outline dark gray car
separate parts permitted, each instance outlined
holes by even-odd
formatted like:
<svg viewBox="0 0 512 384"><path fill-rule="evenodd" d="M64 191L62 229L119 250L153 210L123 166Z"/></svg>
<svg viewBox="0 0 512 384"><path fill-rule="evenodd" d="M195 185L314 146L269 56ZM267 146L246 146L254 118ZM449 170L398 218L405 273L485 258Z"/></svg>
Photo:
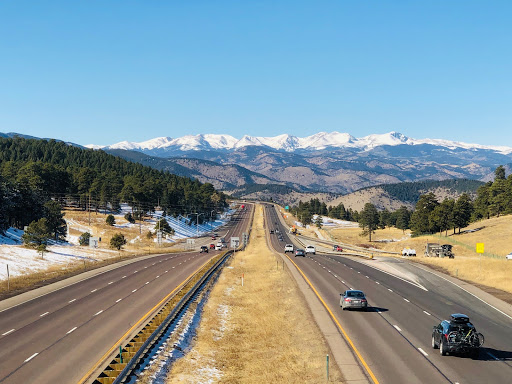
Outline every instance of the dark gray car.
<svg viewBox="0 0 512 384"><path fill-rule="evenodd" d="M300 256L306 257L305 256L305 251L302 249L296 249L295 252L295 257Z"/></svg>
<svg viewBox="0 0 512 384"><path fill-rule="evenodd" d="M344 310L347 308L363 309L362 310L366 311L368 304L364 292L357 290L348 290L340 294L340 307Z"/></svg>

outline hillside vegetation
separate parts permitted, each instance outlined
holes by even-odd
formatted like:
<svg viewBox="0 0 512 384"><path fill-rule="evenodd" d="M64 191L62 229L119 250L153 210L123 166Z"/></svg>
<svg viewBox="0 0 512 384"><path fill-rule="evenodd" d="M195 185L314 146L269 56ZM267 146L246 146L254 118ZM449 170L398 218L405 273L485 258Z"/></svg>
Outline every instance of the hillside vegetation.
<svg viewBox="0 0 512 384"><path fill-rule="evenodd" d="M116 210L121 202L126 202L140 211L153 210L158 205L168 214L200 213L197 219L201 222L211 215L212 210L217 210L226 206L226 195L216 191L211 184L202 184L198 181L161 171L124 160L101 151L85 149L68 145L62 142L16 138L0 138L0 225L0 232L10 226L21 228L44 216L43 206L50 198L64 205L70 205L83 209L87 208L95 210Z"/></svg>

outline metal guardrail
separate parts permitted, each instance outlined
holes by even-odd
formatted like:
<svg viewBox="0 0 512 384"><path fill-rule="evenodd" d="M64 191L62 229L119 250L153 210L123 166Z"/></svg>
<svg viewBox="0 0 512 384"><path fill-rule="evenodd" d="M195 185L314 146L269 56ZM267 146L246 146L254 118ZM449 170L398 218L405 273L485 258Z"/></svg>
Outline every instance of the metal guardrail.
<svg viewBox="0 0 512 384"><path fill-rule="evenodd" d="M94 384L119 384L127 382L137 365L158 339L167 329L178 314L183 309L199 290L202 285L224 264L233 253L233 250L228 251L208 269L194 285L181 299L164 319L145 340L142 344L138 340L142 338L141 335L154 328L153 322L161 315L165 308L172 300L172 298L162 307L130 341L126 344L124 348L120 347L120 352L95 380ZM130 357L128 362L123 364L123 354L127 355L133 352L134 346L139 346L137 351ZM182 288L179 292L186 286L187 282Z"/></svg>
<svg viewBox="0 0 512 384"><path fill-rule="evenodd" d="M146 353L166 329L178 314L198 291L200 287L204 284L233 253L233 251L228 251L200 278L178 303L164 321L152 334L141 347L137 353L132 358L113 383L118 384L125 383L125 381L133 371L136 365L140 361L142 356Z"/></svg>

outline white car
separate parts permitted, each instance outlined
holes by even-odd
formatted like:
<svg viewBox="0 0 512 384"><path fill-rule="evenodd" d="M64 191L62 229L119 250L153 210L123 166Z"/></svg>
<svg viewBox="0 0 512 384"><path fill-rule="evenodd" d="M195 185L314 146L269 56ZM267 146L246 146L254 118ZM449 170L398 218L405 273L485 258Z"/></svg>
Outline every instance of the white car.
<svg viewBox="0 0 512 384"><path fill-rule="evenodd" d="M506 256L507 261L508 260L512 260L512 252L508 254Z"/></svg>
<svg viewBox="0 0 512 384"><path fill-rule="evenodd" d="M306 245L305 252L307 254L311 254L315 255L316 254L316 250L314 246L312 245L308 245L307 247Z"/></svg>
<svg viewBox="0 0 512 384"><path fill-rule="evenodd" d="M284 248L284 252L286 253L288 252L292 252L293 254L294 249L292 244L286 244Z"/></svg>
<svg viewBox="0 0 512 384"><path fill-rule="evenodd" d="M219 242L218 242L215 247L215 250L222 250L223 246L223 243Z"/></svg>

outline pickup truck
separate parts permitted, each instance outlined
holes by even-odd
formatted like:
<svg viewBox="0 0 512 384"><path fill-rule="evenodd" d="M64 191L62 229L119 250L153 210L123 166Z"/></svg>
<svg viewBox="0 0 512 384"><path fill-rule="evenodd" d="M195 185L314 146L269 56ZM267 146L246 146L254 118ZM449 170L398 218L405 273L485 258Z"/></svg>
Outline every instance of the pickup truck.
<svg viewBox="0 0 512 384"><path fill-rule="evenodd" d="M288 252L292 252L293 254L294 249L292 244L286 244L284 248L284 252L286 253Z"/></svg>
<svg viewBox="0 0 512 384"><path fill-rule="evenodd" d="M305 252L307 254L311 254L315 255L316 254L316 250L314 246L312 245L308 245L307 247L306 245Z"/></svg>

